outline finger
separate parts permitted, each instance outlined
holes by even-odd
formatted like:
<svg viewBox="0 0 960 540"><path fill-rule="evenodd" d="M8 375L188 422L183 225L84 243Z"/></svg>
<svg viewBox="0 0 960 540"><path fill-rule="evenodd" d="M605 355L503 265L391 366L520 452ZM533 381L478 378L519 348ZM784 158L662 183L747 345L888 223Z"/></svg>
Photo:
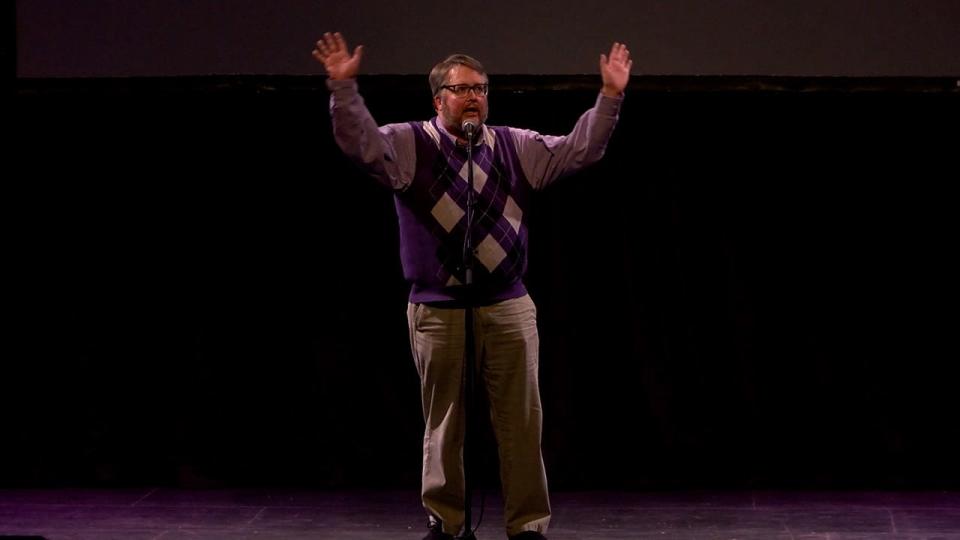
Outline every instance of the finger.
<svg viewBox="0 0 960 540"><path fill-rule="evenodd" d="M349 49L346 42L341 33L337 32L334 35L338 48L346 53L349 53Z"/></svg>
<svg viewBox="0 0 960 540"><path fill-rule="evenodd" d="M616 58L617 49L619 44L620 43L614 42L611 47L609 55L609 58L612 60Z"/></svg>
<svg viewBox="0 0 960 540"><path fill-rule="evenodd" d="M354 58L358 61L362 58L364 47L363 45L358 45L355 49L353 55Z"/></svg>
<svg viewBox="0 0 960 540"><path fill-rule="evenodd" d="M601 54L600 57L600 66L601 70L605 67L608 62L607 56L605 54Z"/></svg>
<svg viewBox="0 0 960 540"><path fill-rule="evenodd" d="M328 32L323 35L322 39L318 42L321 52L328 56L334 52L334 42L330 33Z"/></svg>
<svg viewBox="0 0 960 540"><path fill-rule="evenodd" d="M633 61L632 60L628 60L626 63L626 69L628 73L630 72L632 65Z"/></svg>
<svg viewBox="0 0 960 540"><path fill-rule="evenodd" d="M319 40L316 44L316 50L325 57L329 56L330 52L329 48L323 40Z"/></svg>

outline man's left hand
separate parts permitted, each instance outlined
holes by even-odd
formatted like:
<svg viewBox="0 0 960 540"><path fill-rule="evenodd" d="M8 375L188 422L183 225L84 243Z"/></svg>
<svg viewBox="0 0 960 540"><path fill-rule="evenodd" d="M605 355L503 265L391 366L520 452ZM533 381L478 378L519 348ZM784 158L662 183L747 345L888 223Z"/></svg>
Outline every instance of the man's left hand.
<svg viewBox="0 0 960 540"><path fill-rule="evenodd" d="M629 57L630 53L625 44L614 42L611 48L609 56L601 54L600 59L600 68L603 84L601 92L605 95L611 97L618 97L622 94L629 80L632 61Z"/></svg>

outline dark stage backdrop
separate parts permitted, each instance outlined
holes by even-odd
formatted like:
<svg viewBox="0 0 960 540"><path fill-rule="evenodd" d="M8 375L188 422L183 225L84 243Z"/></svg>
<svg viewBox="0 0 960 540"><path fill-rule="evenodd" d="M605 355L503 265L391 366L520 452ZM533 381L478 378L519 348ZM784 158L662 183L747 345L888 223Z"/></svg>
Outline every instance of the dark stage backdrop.
<svg viewBox="0 0 960 540"><path fill-rule="evenodd" d="M545 455L554 488L771 487L956 487L960 481L957 423L956 208L958 94L952 79L886 80L635 78L604 161L538 195L531 216L530 290L539 307ZM17 94L6 202L11 323L6 360L2 485L299 485L315 487L417 486L422 427L417 376L409 355L405 322L406 292L398 263L396 221L390 194L353 168L333 144L323 78L251 77L247 78L21 81ZM597 77L493 77L491 121L562 134L596 98ZM423 118L431 113L423 76L361 77L360 86L380 123Z"/></svg>
<svg viewBox="0 0 960 540"><path fill-rule="evenodd" d="M374 74L420 74L451 52L464 51L481 59L493 74L594 74L598 57L615 39L631 45L637 74L672 75L935 76L960 74L960 1L947 0L634 0L523 2L500 0L460 4L443 1L395 2L380 0L17 0L17 75L27 77L150 76L223 74L315 74L318 66L308 54L320 32L338 30L369 48L363 72Z"/></svg>

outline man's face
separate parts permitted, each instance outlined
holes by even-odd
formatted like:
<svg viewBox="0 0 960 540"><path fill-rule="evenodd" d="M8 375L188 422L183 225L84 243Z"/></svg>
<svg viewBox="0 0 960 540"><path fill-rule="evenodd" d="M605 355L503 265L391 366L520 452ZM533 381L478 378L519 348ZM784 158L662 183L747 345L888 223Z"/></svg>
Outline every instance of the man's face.
<svg viewBox="0 0 960 540"><path fill-rule="evenodd" d="M457 136L463 136L461 128L463 122L467 120L473 120L478 126L487 120L488 113L488 105L487 96L478 94L472 91L461 97L456 96L453 92L447 89L441 89L438 95L434 97L434 103L435 109L442 123L447 130ZM456 65L450 69L443 85L450 86L462 84L474 86L473 85L487 84L487 77L466 66Z"/></svg>

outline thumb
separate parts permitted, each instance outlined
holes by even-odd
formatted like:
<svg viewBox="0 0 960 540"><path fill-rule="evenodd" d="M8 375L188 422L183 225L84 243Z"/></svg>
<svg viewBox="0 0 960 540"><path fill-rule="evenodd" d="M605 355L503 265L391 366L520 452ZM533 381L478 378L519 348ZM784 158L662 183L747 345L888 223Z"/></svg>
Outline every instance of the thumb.
<svg viewBox="0 0 960 540"><path fill-rule="evenodd" d="M360 45L355 48L353 55L358 62L362 57L364 46Z"/></svg>
<svg viewBox="0 0 960 540"><path fill-rule="evenodd" d="M607 58L605 54L601 54L600 57L600 67L602 70L604 66L608 63Z"/></svg>

